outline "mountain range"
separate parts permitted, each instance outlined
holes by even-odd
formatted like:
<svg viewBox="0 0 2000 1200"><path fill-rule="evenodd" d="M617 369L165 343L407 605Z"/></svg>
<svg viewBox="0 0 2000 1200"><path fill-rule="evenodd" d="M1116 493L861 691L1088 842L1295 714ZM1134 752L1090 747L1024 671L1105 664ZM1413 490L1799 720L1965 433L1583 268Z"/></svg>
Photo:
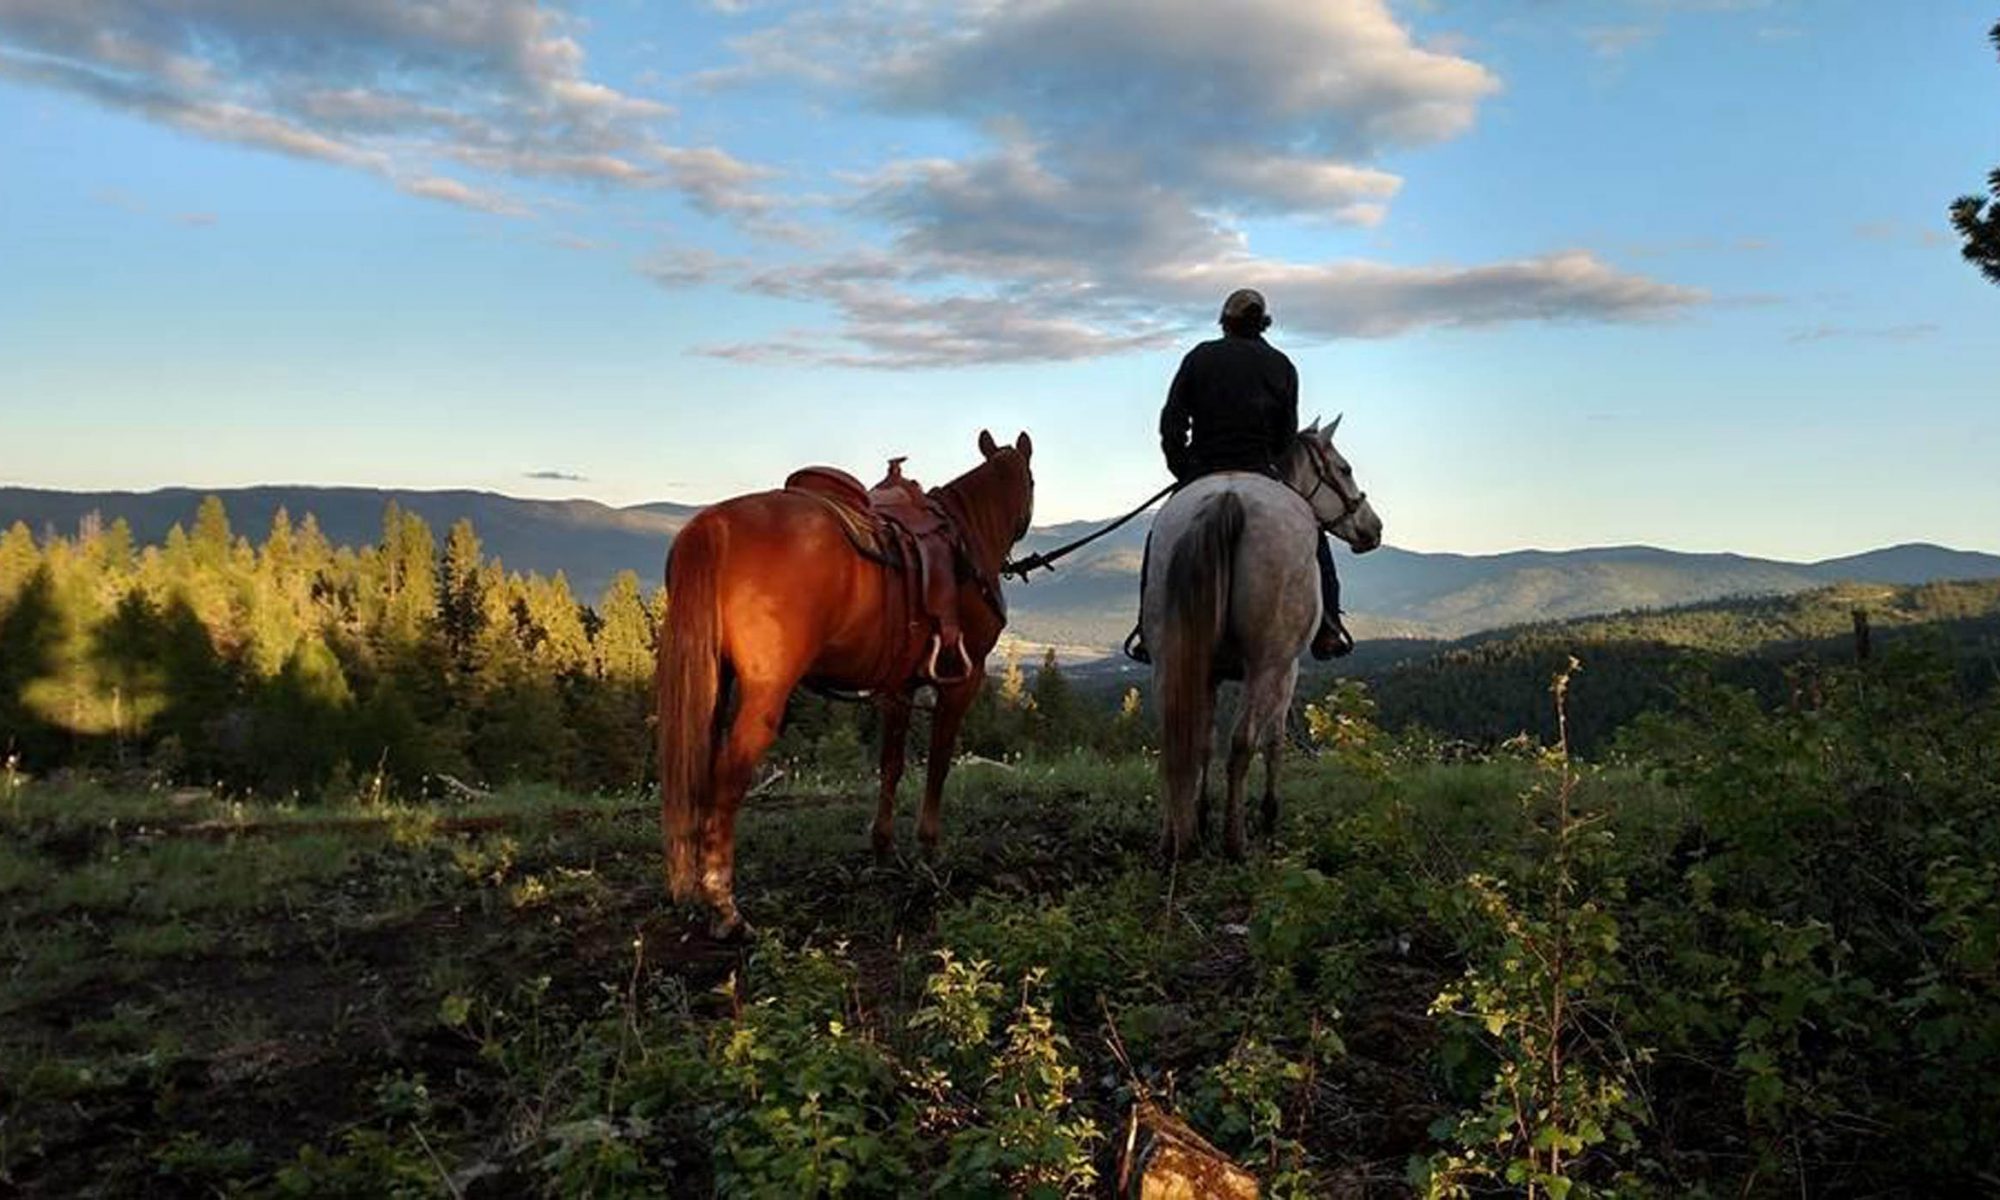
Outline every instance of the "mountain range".
<svg viewBox="0 0 2000 1200"><path fill-rule="evenodd" d="M1349 622L1359 637L1450 638L1504 626L1633 609L1659 608L1733 596L1790 594L1838 582L1917 584L1941 579L2000 579L2000 556L1916 543L1814 562L1792 562L1731 554L1687 553L1642 546L1470 555L1383 548L1363 557L1339 552ZM618 508L587 500L533 500L476 491L428 491L341 487L263 486L217 490L237 531L258 540L281 506L296 520L310 512L333 543L359 546L379 539L383 509L390 500L427 520L439 537L458 518L470 518L487 551L515 570L566 574L578 595L593 599L620 570L633 569L647 585L659 580L667 546L699 506L662 502ZM1132 624L1146 522L1137 520L1026 582L1008 583L1014 634L1033 647L1056 646L1067 661L1096 657L1116 646ZM20 520L35 532L73 532L89 514L125 519L140 543L159 543L175 523L190 526L205 489L173 488L147 492L72 492L0 486L0 528ZM1098 527L1094 521L1035 527L1018 552L1053 548Z"/></svg>

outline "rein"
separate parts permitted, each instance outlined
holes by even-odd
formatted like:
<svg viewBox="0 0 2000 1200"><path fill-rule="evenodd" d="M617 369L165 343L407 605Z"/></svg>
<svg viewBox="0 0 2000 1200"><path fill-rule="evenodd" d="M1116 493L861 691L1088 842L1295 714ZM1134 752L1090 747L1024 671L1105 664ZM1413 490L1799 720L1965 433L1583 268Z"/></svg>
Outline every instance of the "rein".
<svg viewBox="0 0 2000 1200"><path fill-rule="evenodd" d="M1176 480L1148 498L1133 510L1085 536L1051 551L1038 552L1023 559L1009 560L1003 564L1000 574L1026 580L1031 572L1038 569L1052 569L1056 561L1114 531L1145 511L1157 502L1180 488L1181 483Z"/></svg>
<svg viewBox="0 0 2000 1200"><path fill-rule="evenodd" d="M1183 484L1178 481L1165 486L1131 511L1083 537L1050 551L1038 552L1022 559L1009 559L1001 567L1001 575L1027 580L1031 572L1040 569L1052 570L1056 561L1116 530L1180 488ZM1365 491L1348 496L1331 477L1330 466L1316 446L1308 444L1307 452L1313 463L1313 487L1302 494L1309 505L1321 488L1330 488L1342 502L1345 510L1334 520L1321 524L1324 529L1356 514L1368 499Z"/></svg>
<svg viewBox="0 0 2000 1200"><path fill-rule="evenodd" d="M1327 530L1357 513L1367 500L1367 492L1361 491L1351 497L1342 491L1331 475L1330 465L1317 445L1309 441L1304 443L1313 462L1314 483L1310 491L1302 493L1309 505L1322 487L1329 487L1343 504L1343 512L1333 520L1322 523L1321 528Z"/></svg>

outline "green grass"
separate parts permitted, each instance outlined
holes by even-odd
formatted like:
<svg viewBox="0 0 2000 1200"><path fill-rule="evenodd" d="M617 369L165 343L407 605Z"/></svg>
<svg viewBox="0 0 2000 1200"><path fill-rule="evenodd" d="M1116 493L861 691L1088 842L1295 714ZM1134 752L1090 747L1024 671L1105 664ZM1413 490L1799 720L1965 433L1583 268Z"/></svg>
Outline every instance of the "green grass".
<svg viewBox="0 0 2000 1200"><path fill-rule="evenodd" d="M494 1067L491 1052L439 1018L471 1004L490 1021L526 1019L509 990L543 977L570 1018L667 983L687 1013L713 1013L706 991L741 969L740 950L712 946L666 905L659 883L657 818L634 802L522 787L449 813L400 805L313 810L75 787L25 787L7 815L0 883L12 916L0 1002L15 1019L0 1031L0 1072L45 1083L10 1095L4 1177L40 1190L130 1186L162 1169L179 1178L267 1185L303 1152L393 1159L400 1150L344 1142L339 1130L372 1111L371 1080L400 1070L421 1073L449 1119L427 1133L439 1154L464 1153L507 1132L540 1083ZM1203 1002L1187 988L1236 988L1224 962L1240 957L1244 938L1234 933L1270 862L1188 864L1170 882L1152 859L1158 821L1152 764L1080 758L958 771L944 803L948 854L934 865L914 856L914 778L898 820L904 860L879 866L865 850L869 792L771 796L743 814L739 891L770 944L847 944L861 966L866 1008L886 1020L914 1005L942 945L991 962L1005 980L1045 967L1055 1009L1092 1060L1103 1057L1099 1004L1126 1009L1136 1045L1226 1055L1227 1023L1181 1045L1175 1032L1204 1023ZM1306 813L1351 789L1326 770L1296 762L1290 789ZM106 1104L129 1134L100 1145L70 1102ZM276 1098L307 1115L245 1130L230 1113ZM503 830L450 831L438 818L506 817ZM154 1055L160 1080L132 1070L133 1055ZM221 821L236 833L190 828Z"/></svg>
<svg viewBox="0 0 2000 1200"><path fill-rule="evenodd" d="M1732 819L1765 784L1746 774L1681 789L1631 767L1564 773L1529 756L1456 766L1400 761L1380 738L1287 763L1280 828L1245 860L1159 864L1156 764L1078 756L956 771L945 802L946 855L931 863L914 852L914 778L898 815L899 859L878 864L865 847L873 787L772 794L750 802L740 823L738 897L762 935L748 947L715 944L662 894L657 817L643 801L521 787L448 811L403 804L307 809L29 785L8 800L0 867L0 1186L33 1195L173 1191L244 1194L438 1194L475 1179L498 1194L895 1194L928 1180L948 1195L1005 1187L1087 1191L1112 1176L1124 1113L1141 1093L1176 1110L1283 1196L1490 1188L1512 1168L1505 1077L1534 1090L1551 952L1562 957L1560 1027L1576 1078L1535 1095L1549 1139L1575 1139L1566 1174L1603 1193L1751 1192L1776 1170L1741 1147L1788 1143L1737 1113L1771 1087L1738 1047L1797 1059L1775 1082L1809 1101L1817 1032L1785 1035L1780 1014L1835 1003L1843 966L1813 920L1714 907L1718 887L1752 887L1767 868L1688 859L1702 823ZM1960 855L1932 865L1942 966L1906 1006L1932 1038L1983 1027L1991 960L1985 866ZM1673 1038L1681 1053L1654 1066L1648 1047ZM504 817L502 828L453 826L468 817Z"/></svg>

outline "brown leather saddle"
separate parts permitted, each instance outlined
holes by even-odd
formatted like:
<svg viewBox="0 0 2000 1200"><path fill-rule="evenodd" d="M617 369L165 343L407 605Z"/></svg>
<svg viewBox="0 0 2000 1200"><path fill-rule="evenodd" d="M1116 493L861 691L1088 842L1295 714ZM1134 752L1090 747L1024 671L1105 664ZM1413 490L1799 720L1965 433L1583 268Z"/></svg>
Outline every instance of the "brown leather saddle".
<svg viewBox="0 0 2000 1200"><path fill-rule="evenodd" d="M965 646L958 610L960 532L938 500L901 473L902 457L891 458L885 479L866 490L854 476L836 467L822 466L803 468L787 478L784 489L809 495L826 505L839 521L858 552L899 574L905 584L903 597L910 629L925 641L915 667L919 680L945 685L967 679L974 665Z"/></svg>

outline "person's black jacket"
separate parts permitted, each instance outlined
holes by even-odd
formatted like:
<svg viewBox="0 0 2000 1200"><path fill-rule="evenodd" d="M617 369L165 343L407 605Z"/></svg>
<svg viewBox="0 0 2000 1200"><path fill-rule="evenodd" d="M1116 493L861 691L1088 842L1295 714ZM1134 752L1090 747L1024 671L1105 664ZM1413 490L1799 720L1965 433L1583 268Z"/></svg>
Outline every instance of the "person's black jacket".
<svg viewBox="0 0 2000 1200"><path fill-rule="evenodd" d="M1185 357L1172 385L1160 419L1161 443L1171 473L1182 481L1219 470L1271 471L1285 455L1297 431L1298 374L1290 359L1259 336L1229 335L1197 345Z"/></svg>

